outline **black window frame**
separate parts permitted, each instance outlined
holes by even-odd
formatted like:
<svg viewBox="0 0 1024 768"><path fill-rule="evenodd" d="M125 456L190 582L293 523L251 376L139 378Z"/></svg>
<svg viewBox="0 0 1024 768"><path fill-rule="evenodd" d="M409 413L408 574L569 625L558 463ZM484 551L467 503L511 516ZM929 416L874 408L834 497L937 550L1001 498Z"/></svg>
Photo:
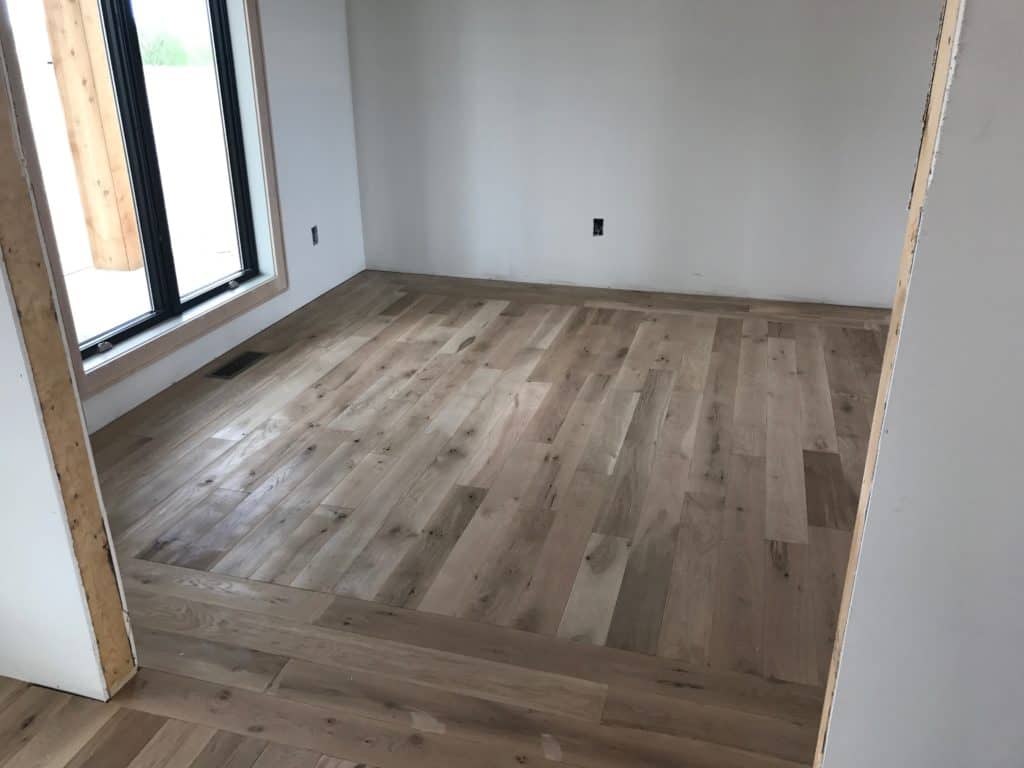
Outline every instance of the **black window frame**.
<svg viewBox="0 0 1024 768"><path fill-rule="evenodd" d="M107 49L133 193L144 262L153 310L80 343L82 359L108 351L120 343L260 275L240 109L226 0L207 0L225 143L228 159L236 230L240 251L241 269L189 295L180 297L163 192L163 188L147 94L141 49L130 0L100 0Z"/></svg>

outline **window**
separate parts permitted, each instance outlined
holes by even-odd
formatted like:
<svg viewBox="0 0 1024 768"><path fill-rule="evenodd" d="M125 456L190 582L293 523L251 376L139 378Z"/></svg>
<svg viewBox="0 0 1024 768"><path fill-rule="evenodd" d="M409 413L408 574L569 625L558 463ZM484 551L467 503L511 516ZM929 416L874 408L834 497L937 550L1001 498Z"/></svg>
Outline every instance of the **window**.
<svg viewBox="0 0 1024 768"><path fill-rule="evenodd" d="M18 60L66 294L83 359L109 350L136 334L172 318L259 275L256 240L238 88L253 88L248 59L236 75L230 20L245 25L240 0L23 0L9 5ZM259 180L256 192L267 192Z"/></svg>
<svg viewBox="0 0 1024 768"><path fill-rule="evenodd" d="M258 274L258 268L226 0L100 0L107 47L137 221L148 304L130 318L89 338L79 336L84 358L107 349L113 344L233 287Z"/></svg>

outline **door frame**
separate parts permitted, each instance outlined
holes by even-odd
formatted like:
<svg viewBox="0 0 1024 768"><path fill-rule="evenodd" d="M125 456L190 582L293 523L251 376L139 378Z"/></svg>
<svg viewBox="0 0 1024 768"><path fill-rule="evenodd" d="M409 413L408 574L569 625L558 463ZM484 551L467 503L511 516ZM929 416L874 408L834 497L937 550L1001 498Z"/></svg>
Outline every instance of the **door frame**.
<svg viewBox="0 0 1024 768"><path fill-rule="evenodd" d="M47 254L47 242L53 242L47 219L42 213L41 176L33 137L20 126L18 116L26 110L17 60L5 53L13 50L6 2L0 5L0 253L6 273L50 454L70 532L72 548L89 615L108 698L135 676L137 665L124 598L70 354Z"/></svg>
<svg viewBox="0 0 1024 768"><path fill-rule="evenodd" d="M826 684L826 693L814 760L814 768L823 767L828 733L858 565L864 537L864 526L876 475L880 439L884 429L884 421L906 308L907 298L920 232L924 208L934 169L940 133L955 65L966 0L944 0L934 58L933 74L926 102L918 160L914 179L891 319L872 424L864 473L835 636L833 652Z"/></svg>

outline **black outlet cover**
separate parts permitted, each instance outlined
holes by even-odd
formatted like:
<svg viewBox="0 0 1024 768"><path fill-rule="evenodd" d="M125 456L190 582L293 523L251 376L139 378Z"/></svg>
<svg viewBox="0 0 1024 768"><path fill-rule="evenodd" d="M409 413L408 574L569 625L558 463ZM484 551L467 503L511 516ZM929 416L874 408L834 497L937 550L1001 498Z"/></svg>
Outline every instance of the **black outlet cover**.
<svg viewBox="0 0 1024 768"><path fill-rule="evenodd" d="M604 236L604 218L595 218L593 221L593 236L598 237Z"/></svg>

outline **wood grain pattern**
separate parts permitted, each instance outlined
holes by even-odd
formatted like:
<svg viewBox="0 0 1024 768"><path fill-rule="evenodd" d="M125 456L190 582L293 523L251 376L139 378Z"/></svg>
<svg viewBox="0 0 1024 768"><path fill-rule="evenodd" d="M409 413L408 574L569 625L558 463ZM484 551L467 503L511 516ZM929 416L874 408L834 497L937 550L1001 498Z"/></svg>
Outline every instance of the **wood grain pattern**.
<svg viewBox="0 0 1024 768"><path fill-rule="evenodd" d="M689 672L674 662L487 625L341 597L318 625L221 608L225 590L203 579L185 586L190 599L167 597L160 583L131 585L131 603L143 660L156 654L164 666L160 671L147 666L110 704L103 705L32 687L3 685L14 692L0 709L0 728L18 728L20 737L6 740L12 759L1 765L180 766L191 768L275 766L382 767L565 764L598 768L644 768L683 764L703 768L790 768L804 763L813 739L820 691L738 674ZM595 694L597 706L580 709L575 704ZM294 589L255 584L272 595ZM279 656L268 666L270 648L293 657ZM570 708L536 706L561 702Z"/></svg>
<svg viewBox="0 0 1024 768"><path fill-rule="evenodd" d="M857 375L869 381L874 367L862 336L887 321L883 313L644 295L366 273L247 342L271 356L230 383L192 377L94 436L118 514L114 530L139 556L124 559L125 584L143 655L154 661L120 704L167 721L195 722L215 731L194 760L298 764L460 765L564 762L581 766L790 765L805 763L817 724L830 618L836 614L850 487L860 443L853 422L833 407Z"/></svg>
<svg viewBox="0 0 1024 768"><path fill-rule="evenodd" d="M775 615L766 610L765 559L773 543L808 545L808 526L850 531L854 498L851 480L860 470L867 432L866 394L880 365L873 330L886 314L828 308L741 305L738 301L649 295L643 301L602 293L367 272L248 342L271 356L230 383L193 376L96 435L119 544L128 556L129 583L152 561L259 582L310 589L308 605L324 609L313 593L333 593L665 656L725 670L765 675L763 635ZM614 546L614 565L599 574L587 565L603 543ZM822 682L786 664L774 664L771 673L803 682ZM277 605L272 613L283 618L306 618L303 606ZM233 585L220 604L250 598ZM182 594L163 576L170 597Z"/></svg>
<svg viewBox="0 0 1024 768"><path fill-rule="evenodd" d="M592 534L558 630L558 636L576 641L603 645L607 637L629 554L629 540L597 534Z"/></svg>
<svg viewBox="0 0 1024 768"><path fill-rule="evenodd" d="M78 395L73 378L71 358L60 319L45 250L40 235L33 189L26 175L25 154L35 154L29 137L19 135L12 104L7 70L0 72L0 217L0 252L13 304L16 308L34 389L66 515L68 528L92 625L107 692L115 692L136 669L114 567L104 512Z"/></svg>
<svg viewBox="0 0 1024 768"><path fill-rule="evenodd" d="M66 0L47 0L44 4L55 76L65 114L71 116L66 127L92 252L92 262L97 269L136 270L142 266L142 252L125 149L103 36L99 7L96 0L73 2Z"/></svg>

